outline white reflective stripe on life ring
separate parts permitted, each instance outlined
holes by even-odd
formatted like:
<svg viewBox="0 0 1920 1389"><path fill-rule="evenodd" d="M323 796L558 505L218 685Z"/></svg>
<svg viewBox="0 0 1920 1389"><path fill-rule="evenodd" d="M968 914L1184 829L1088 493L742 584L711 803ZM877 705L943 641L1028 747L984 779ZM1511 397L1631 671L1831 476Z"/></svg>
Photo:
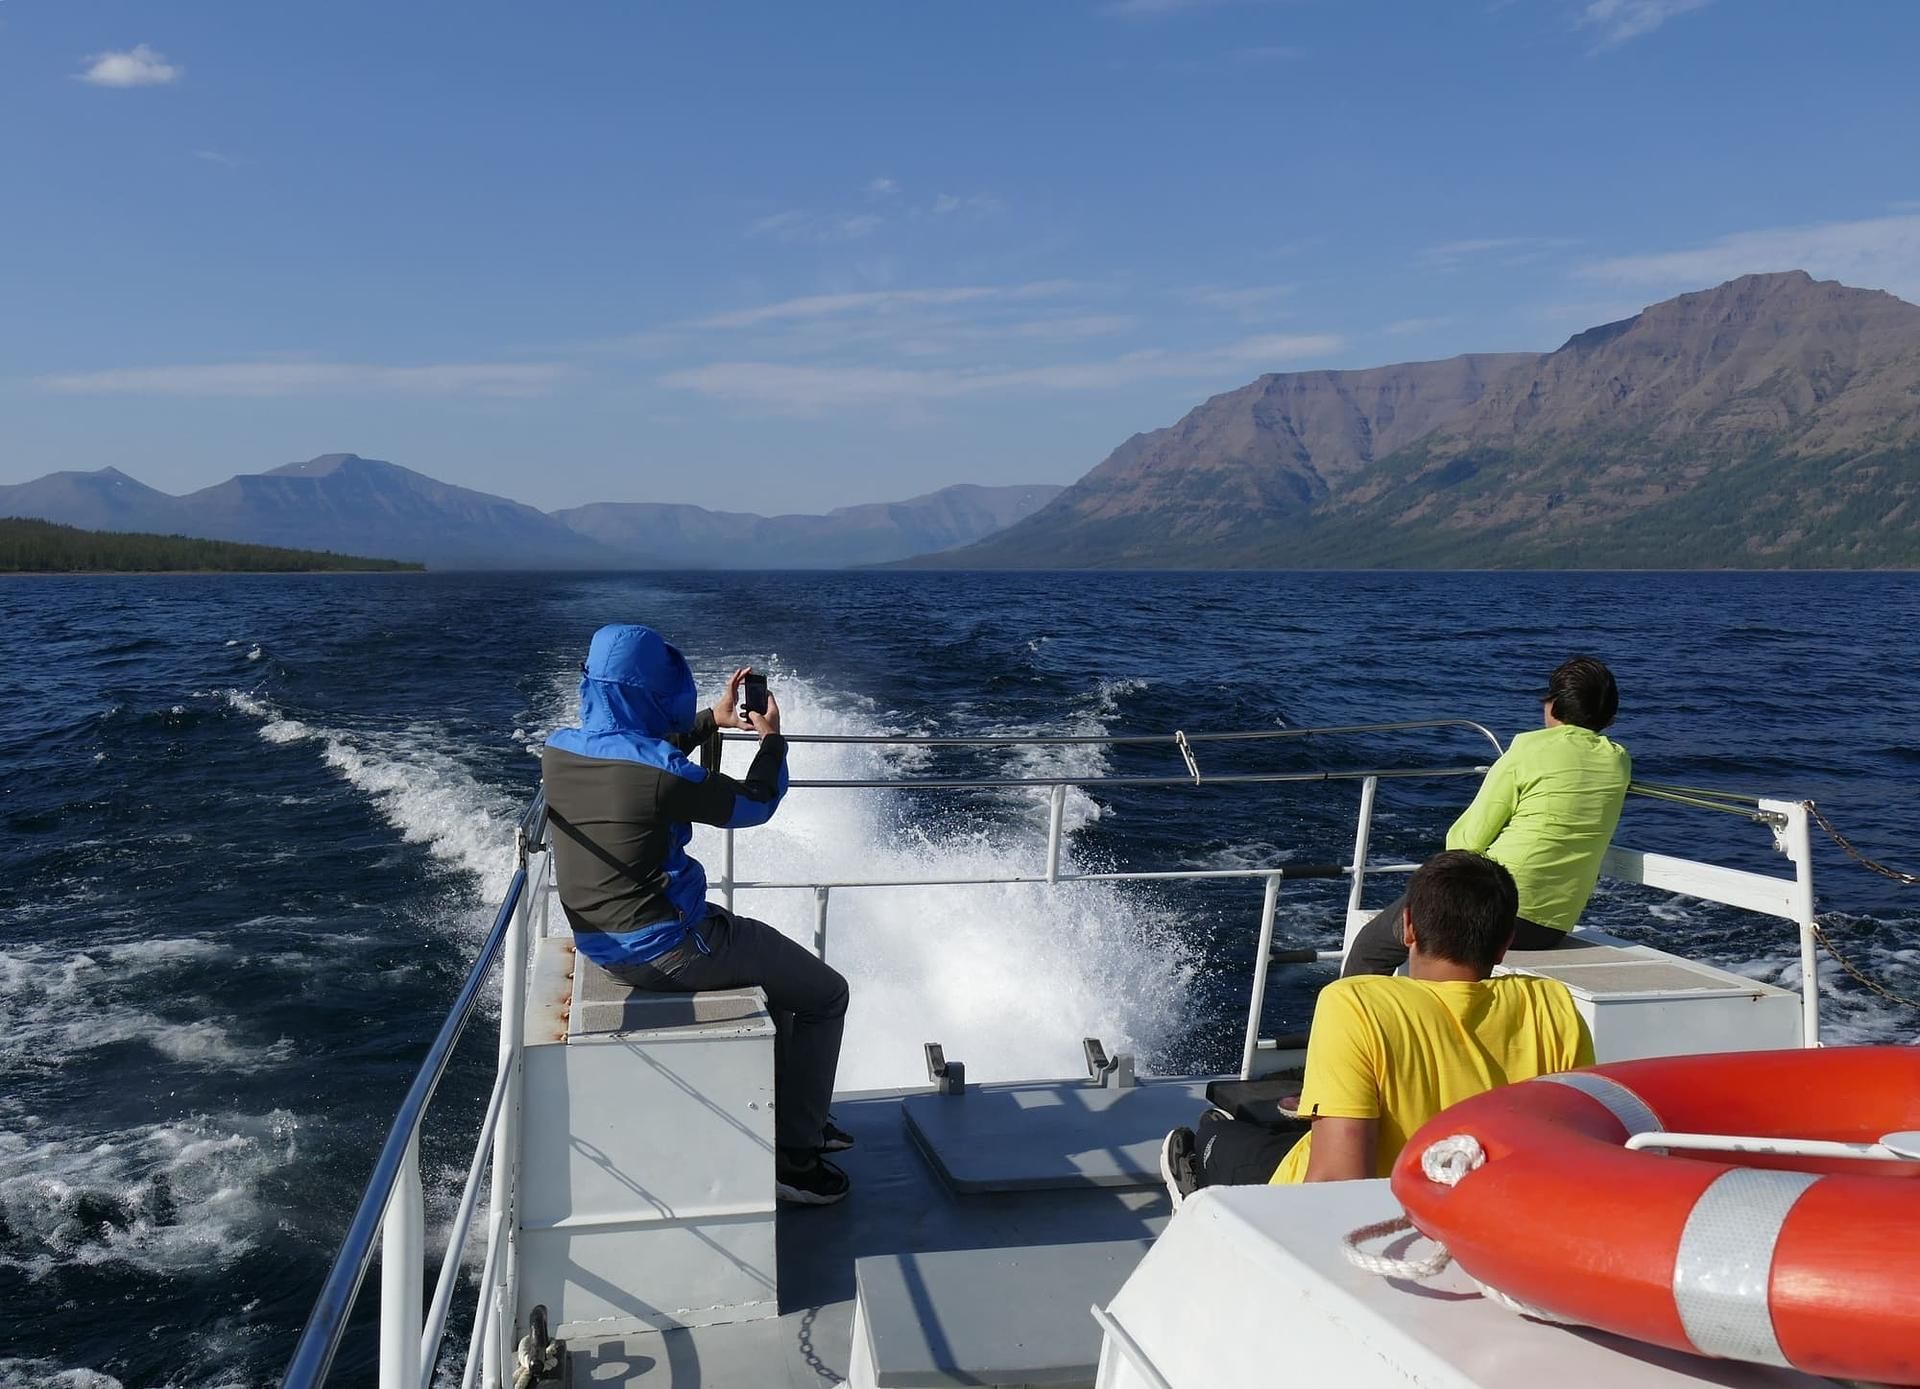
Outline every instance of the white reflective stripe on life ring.
<svg viewBox="0 0 1920 1389"><path fill-rule="evenodd" d="M1651 1108L1632 1090L1611 1078L1588 1072L1569 1072L1539 1076L1536 1080L1566 1086L1587 1095L1607 1108L1626 1130L1629 1137L1640 1133L1664 1131L1664 1125Z"/></svg>
<svg viewBox="0 0 1920 1389"><path fill-rule="evenodd" d="M1777 1342L1770 1306L1770 1278L1776 1244L1787 1215L1806 1190L1821 1179L1815 1174L1735 1167L1720 1176L1702 1192L1689 1215L1676 1252L1672 1285L1676 1309L1688 1338L1702 1354L1792 1368Z"/></svg>

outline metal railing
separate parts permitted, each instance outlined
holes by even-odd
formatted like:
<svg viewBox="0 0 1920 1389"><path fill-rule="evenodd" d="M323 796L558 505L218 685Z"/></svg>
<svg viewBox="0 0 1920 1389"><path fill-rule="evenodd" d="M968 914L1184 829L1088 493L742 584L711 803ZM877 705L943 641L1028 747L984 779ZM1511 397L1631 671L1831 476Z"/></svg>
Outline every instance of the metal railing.
<svg viewBox="0 0 1920 1389"><path fill-rule="evenodd" d="M431 1389L434 1361L447 1321L460 1262L477 1202L480 1177L493 1150L511 1151L516 1104L511 1102L525 994L523 974L511 965L525 957L529 847L544 835L545 797L537 795L516 829L517 867L473 965L399 1106L360 1202L296 1346L283 1381L289 1389L307 1389L325 1382L377 1244L382 1258L379 1372L380 1389ZM499 1063L486 1117L462 1195L429 1316L423 1318L421 1268L424 1257L424 1202L419 1169L419 1131L438 1084L480 999L487 975L502 957L509 963L503 971ZM495 1164L489 1266L491 1273L511 1195L502 1188L511 1175L507 1164ZM485 1324L485 1298L476 1317L475 1339L478 1344Z"/></svg>
<svg viewBox="0 0 1920 1389"><path fill-rule="evenodd" d="M325 1381L378 1243L382 1261L378 1381L382 1389L430 1389L471 1235L483 1176L490 1174L487 1240L461 1385L498 1389L512 1377L517 1293L515 1209L519 1153L520 1079L530 945L546 932L553 895L544 798L537 794L516 828L516 870L474 963L405 1096L284 1377L288 1389L311 1389ZM1456 778L1484 773L1486 765L1206 774L1193 746L1460 728L1483 738L1496 755L1503 749L1492 731L1467 719L1211 734L969 737L789 735L789 742L938 747L1167 746L1182 758L1185 776L911 777L791 781L793 789L1044 789L1049 795L1044 863L1034 871L958 877L737 880L732 830L723 832L720 876L714 883L730 910L739 891L811 891L814 895L813 949L824 959L833 891L893 887L1231 880L1259 880L1263 888L1241 1073L1253 1074L1270 965L1340 960L1343 950L1273 951L1279 889L1288 879L1348 877L1348 939L1362 913L1362 894L1368 873L1411 873L1414 863L1368 864L1378 787L1384 780ZM1359 802L1350 863L1237 868L1083 872L1062 869L1065 795L1068 788L1238 785L1315 782L1359 782ZM1633 794L1738 815L1768 827L1796 869L1792 880L1614 847L1604 871L1615 877L1785 918L1801 927L1804 1025L1807 1046L1819 1040L1809 825L1805 804L1637 782ZM500 964L500 1034L493 1086L432 1295L424 1299L424 1212L419 1169L419 1131L440 1080L495 964Z"/></svg>

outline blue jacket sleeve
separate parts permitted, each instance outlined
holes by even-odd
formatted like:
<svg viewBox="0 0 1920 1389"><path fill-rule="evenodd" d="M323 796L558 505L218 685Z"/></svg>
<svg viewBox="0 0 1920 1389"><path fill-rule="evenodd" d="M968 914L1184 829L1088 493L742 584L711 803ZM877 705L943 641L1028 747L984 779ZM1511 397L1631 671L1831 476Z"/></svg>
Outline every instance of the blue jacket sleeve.
<svg viewBox="0 0 1920 1389"><path fill-rule="evenodd" d="M714 771L694 779L671 777L663 778L662 811L673 822L696 822L732 829L747 828L768 822L788 788L785 739L776 734L763 739L745 778L741 781Z"/></svg>

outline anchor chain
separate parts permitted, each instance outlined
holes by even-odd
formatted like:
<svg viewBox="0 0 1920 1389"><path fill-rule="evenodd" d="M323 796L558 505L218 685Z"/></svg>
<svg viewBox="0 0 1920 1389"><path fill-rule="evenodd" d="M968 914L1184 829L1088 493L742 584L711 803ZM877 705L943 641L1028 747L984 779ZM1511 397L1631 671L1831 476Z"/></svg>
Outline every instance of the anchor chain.
<svg viewBox="0 0 1920 1389"><path fill-rule="evenodd" d="M1810 817L1844 853L1869 871L1904 886L1920 886L1920 875L1891 867L1872 858L1860 850L1838 830L1813 801L1807 801L1806 808ZM1822 925L1816 920L1811 927L1818 943L1846 974L1875 995L1902 1006L1920 1010L1920 1000L1902 994L1874 980L1835 947Z"/></svg>
<svg viewBox="0 0 1920 1389"><path fill-rule="evenodd" d="M1840 833L1814 802L1809 801L1805 805L1811 817L1845 853L1870 871L1906 886L1920 886L1920 875L1892 868L1873 859L1862 852Z"/></svg>

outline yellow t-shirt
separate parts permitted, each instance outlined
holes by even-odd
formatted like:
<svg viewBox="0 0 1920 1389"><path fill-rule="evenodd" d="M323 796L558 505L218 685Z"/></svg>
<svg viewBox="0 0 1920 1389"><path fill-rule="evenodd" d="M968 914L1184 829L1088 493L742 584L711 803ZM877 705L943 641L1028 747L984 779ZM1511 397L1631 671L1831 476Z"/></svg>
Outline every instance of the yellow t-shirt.
<svg viewBox="0 0 1920 1389"><path fill-rule="evenodd" d="M1340 979L1324 987L1316 1003L1300 1106L1302 1116L1377 1119L1376 1176L1387 1177L1406 1142L1421 1125L1445 1108L1499 1085L1594 1064L1592 1038L1563 983L1534 976L1506 975L1481 981L1435 982L1402 977L1366 976ZM1312 1133L1291 1149L1271 1179L1274 1184L1299 1183L1306 1178Z"/></svg>

